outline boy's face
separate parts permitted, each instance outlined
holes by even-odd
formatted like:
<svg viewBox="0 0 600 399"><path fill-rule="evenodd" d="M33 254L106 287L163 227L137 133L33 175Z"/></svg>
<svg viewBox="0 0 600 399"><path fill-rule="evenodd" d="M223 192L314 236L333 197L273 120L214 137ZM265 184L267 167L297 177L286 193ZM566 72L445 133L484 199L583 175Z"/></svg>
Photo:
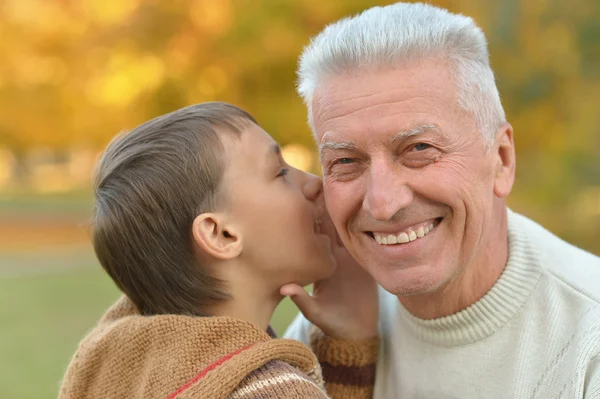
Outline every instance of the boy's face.
<svg viewBox="0 0 600 399"><path fill-rule="evenodd" d="M248 274L257 277L261 283L266 283L276 287L289 283L305 285L328 276L334 271L335 262L330 251L330 238L321 232L322 224L331 224L325 209L320 179L287 165L283 159L278 144L259 126L252 124L236 139L224 138L225 156L225 170L223 182L223 192L227 200L227 209L241 234L243 246L241 257L245 264L252 268Z"/></svg>

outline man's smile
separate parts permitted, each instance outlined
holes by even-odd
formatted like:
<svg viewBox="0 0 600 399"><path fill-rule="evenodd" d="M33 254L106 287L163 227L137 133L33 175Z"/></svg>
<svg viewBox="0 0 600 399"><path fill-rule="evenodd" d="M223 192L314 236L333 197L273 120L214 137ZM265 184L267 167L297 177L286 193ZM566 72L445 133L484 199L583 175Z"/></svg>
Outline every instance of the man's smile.
<svg viewBox="0 0 600 399"><path fill-rule="evenodd" d="M439 217L414 224L405 228L400 228L390 231L390 228L386 231L381 230L377 231L368 231L367 234L375 240L379 245L395 245L409 243L425 236L436 227L441 222L443 218Z"/></svg>

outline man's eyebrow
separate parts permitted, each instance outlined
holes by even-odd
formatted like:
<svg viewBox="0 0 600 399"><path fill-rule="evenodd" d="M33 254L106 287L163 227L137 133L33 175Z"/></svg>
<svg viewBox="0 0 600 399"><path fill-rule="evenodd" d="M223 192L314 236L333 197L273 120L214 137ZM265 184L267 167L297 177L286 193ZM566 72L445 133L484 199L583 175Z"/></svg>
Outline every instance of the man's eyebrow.
<svg viewBox="0 0 600 399"><path fill-rule="evenodd" d="M356 148L355 144L349 141L327 141L320 144L319 148L319 152L321 153L326 149L331 149L335 150L339 149L350 150L355 150Z"/></svg>
<svg viewBox="0 0 600 399"><path fill-rule="evenodd" d="M421 134L431 130L440 132L441 131L437 125L433 124L424 124L412 128L407 130L401 131L395 134L392 140L392 143L405 139L409 137Z"/></svg>

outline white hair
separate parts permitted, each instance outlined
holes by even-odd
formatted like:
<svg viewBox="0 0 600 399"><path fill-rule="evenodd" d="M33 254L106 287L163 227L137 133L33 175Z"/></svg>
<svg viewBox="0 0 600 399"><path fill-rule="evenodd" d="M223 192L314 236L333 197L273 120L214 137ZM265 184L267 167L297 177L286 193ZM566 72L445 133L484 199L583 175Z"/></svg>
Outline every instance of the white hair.
<svg viewBox="0 0 600 399"><path fill-rule="evenodd" d="M313 95L321 79L327 76L353 72L367 68L392 67L426 59L438 59L448 62L457 85L457 102L460 107L474 116L479 131L487 146L492 145L496 131L506 119L490 64L485 35L471 18L423 3L397 3L383 7L373 7L353 17L342 19L328 26L312 40L302 53L298 69L298 91L307 106L309 123L316 135L312 114Z"/></svg>

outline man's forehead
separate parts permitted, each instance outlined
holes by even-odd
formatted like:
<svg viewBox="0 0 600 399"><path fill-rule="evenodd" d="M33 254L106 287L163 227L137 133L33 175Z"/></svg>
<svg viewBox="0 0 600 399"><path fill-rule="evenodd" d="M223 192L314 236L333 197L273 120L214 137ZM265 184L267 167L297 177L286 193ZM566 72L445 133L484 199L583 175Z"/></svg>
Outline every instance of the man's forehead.
<svg viewBox="0 0 600 399"><path fill-rule="evenodd" d="M353 72L325 75L317 84L311 98L311 114L317 138L323 131L333 127L332 122L336 124L341 120L346 121L352 118L360 117L364 112L369 112L369 118L377 118L388 113L387 107L390 113L428 112L434 114L439 114L440 109L447 110L455 105L455 84L445 64L435 60L416 64L409 64L394 68L369 68L357 70Z"/></svg>

